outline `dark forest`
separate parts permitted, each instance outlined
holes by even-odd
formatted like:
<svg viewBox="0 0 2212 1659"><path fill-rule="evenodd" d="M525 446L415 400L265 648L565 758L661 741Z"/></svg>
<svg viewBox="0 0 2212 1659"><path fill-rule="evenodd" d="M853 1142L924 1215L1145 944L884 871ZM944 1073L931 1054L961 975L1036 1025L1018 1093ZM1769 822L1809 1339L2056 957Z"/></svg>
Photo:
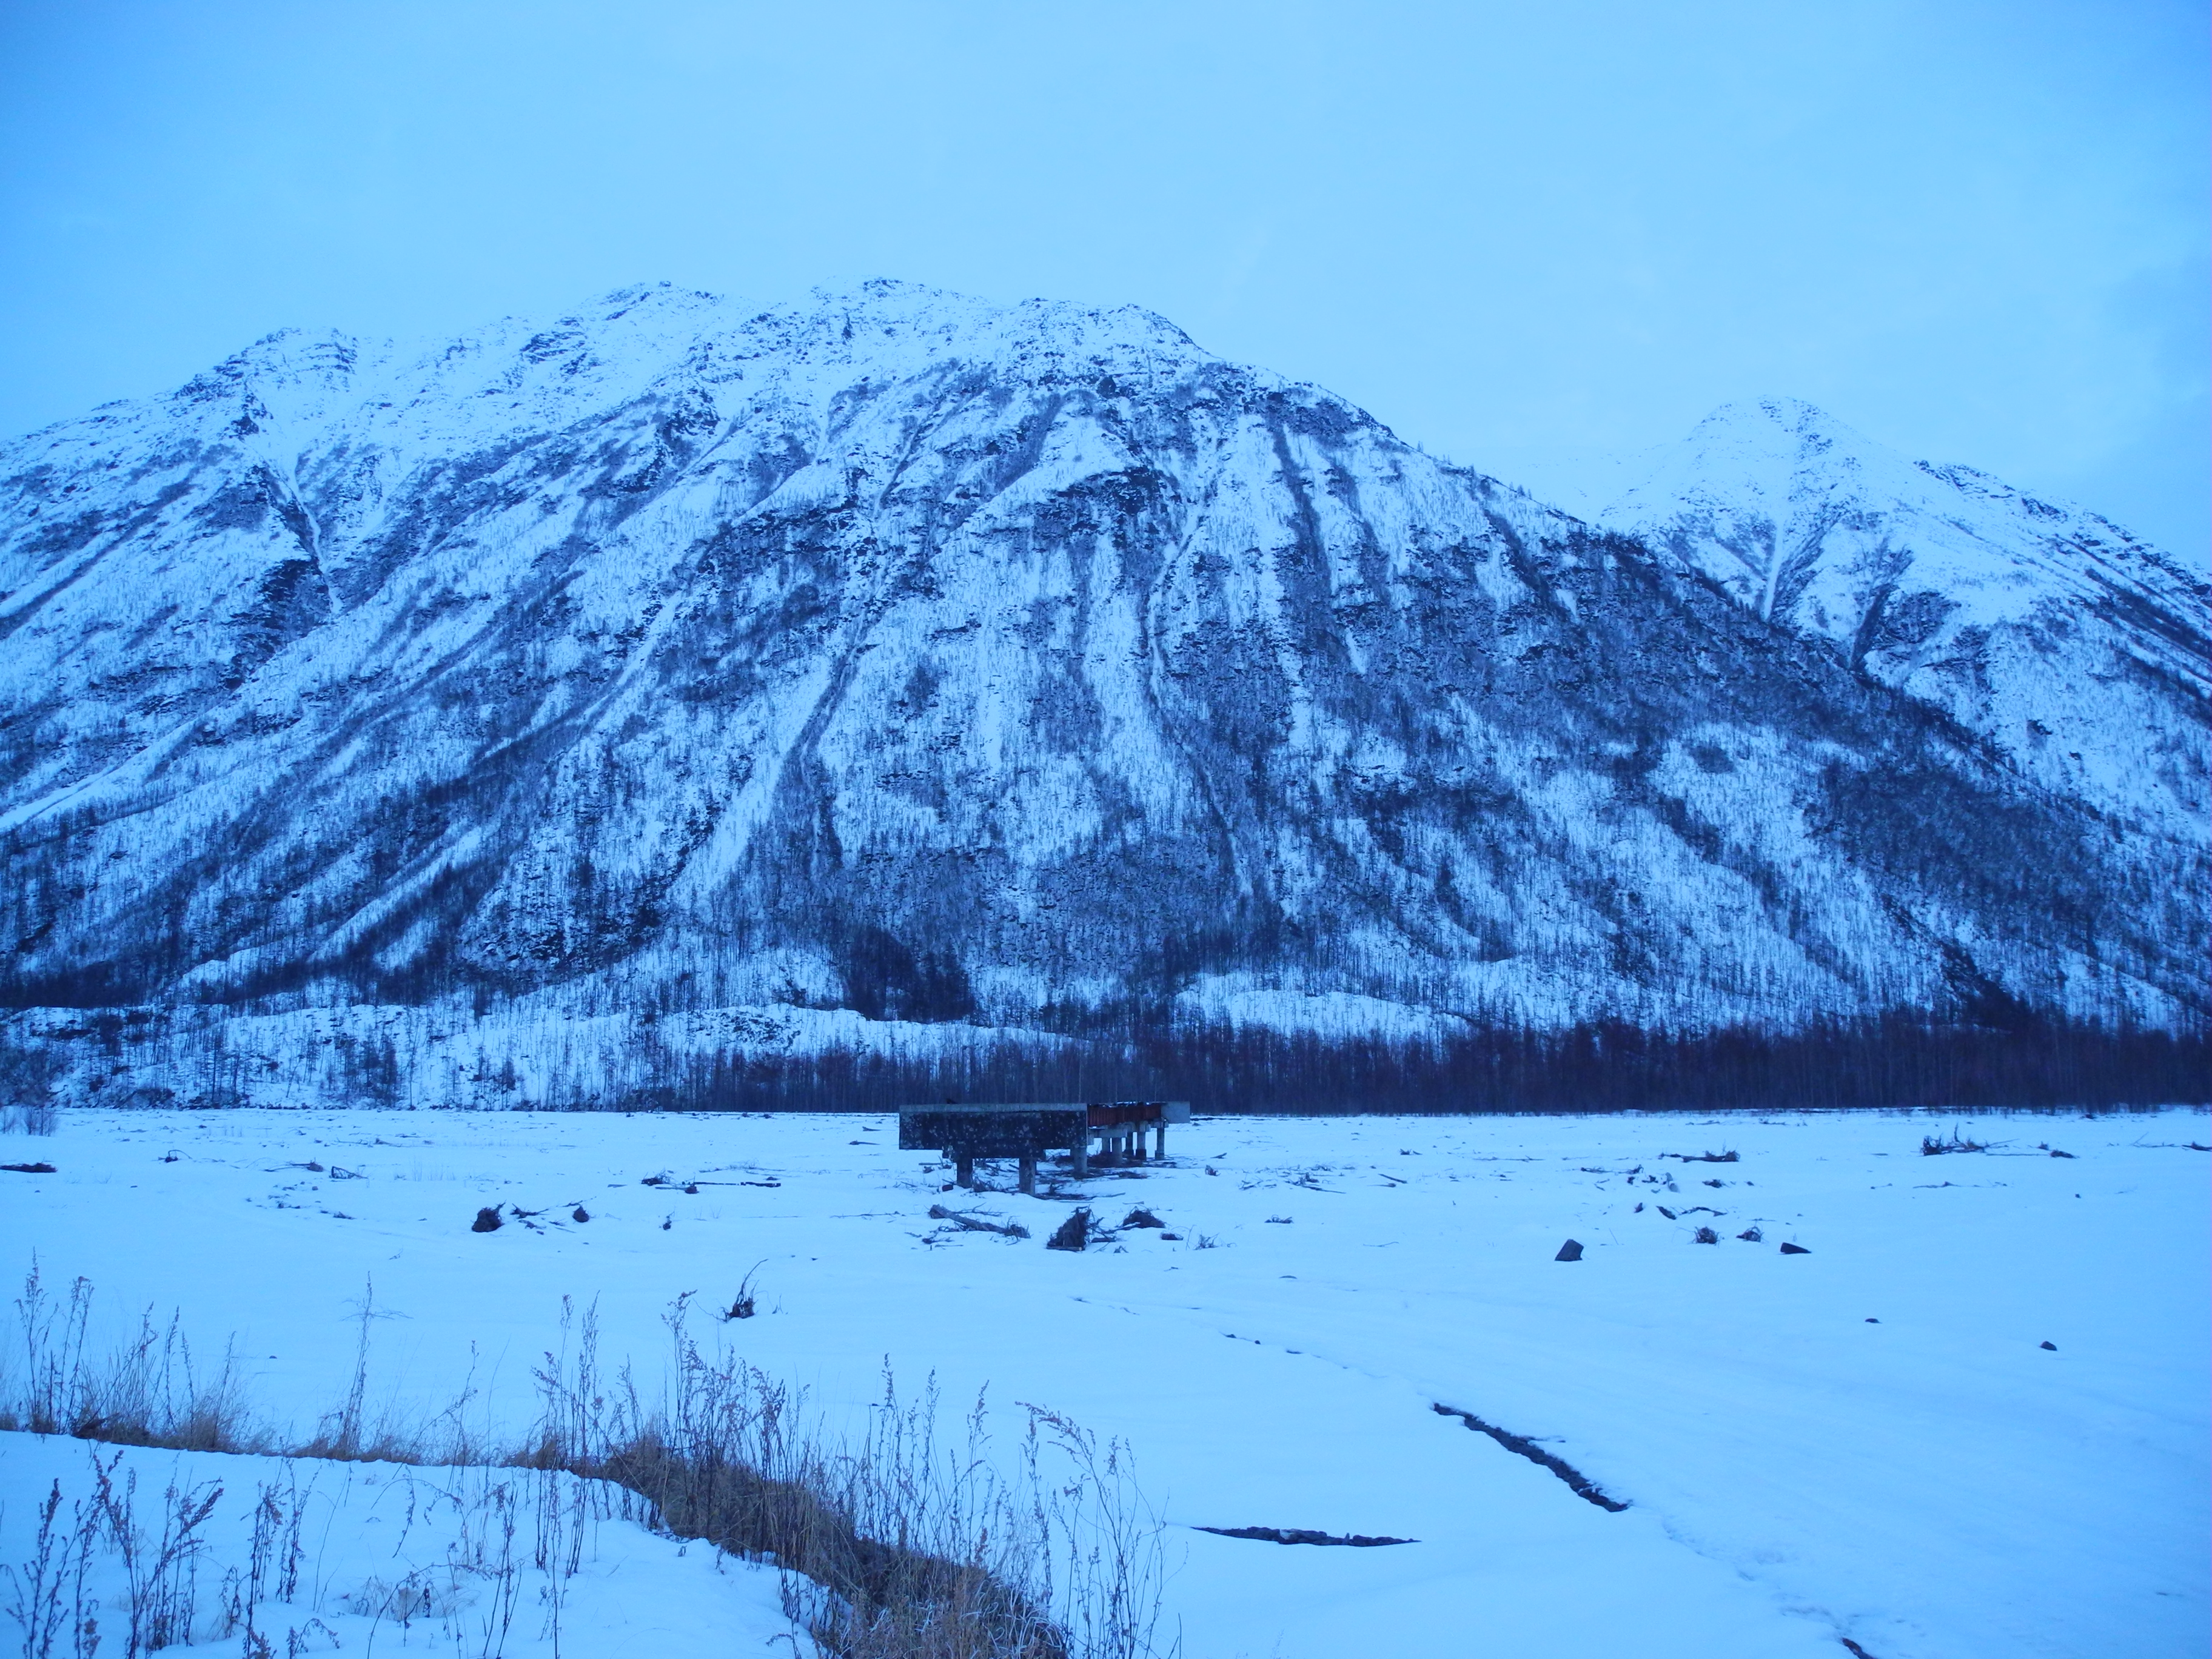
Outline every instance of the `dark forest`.
<svg viewBox="0 0 2212 1659"><path fill-rule="evenodd" d="M720 1060L689 1065L668 1084L603 1105L609 1109L874 1111L914 1102L1179 1099L1201 1112L1297 1115L1559 1113L1873 1109L2098 1109L2212 1101L2212 1047L2205 1034L2119 1028L2000 1008L1984 1024L1937 1024L1901 1015L1820 1023L1789 1033L1739 1025L1698 1034L1653 1034L1608 1021L1552 1032L1498 1028L1433 1042L1330 1039L1255 1029L1202 1028L1148 1038L1114 1050L1098 1043L1045 1054L1013 1043L958 1061L905 1062L847 1049L777 1060Z"/></svg>

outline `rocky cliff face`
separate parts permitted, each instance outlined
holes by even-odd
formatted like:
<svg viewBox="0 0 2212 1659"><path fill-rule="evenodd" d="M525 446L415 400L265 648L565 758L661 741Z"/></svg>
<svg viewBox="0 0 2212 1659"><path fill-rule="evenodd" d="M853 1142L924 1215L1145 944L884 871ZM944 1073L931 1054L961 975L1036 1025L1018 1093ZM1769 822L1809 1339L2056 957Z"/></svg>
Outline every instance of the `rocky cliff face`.
<svg viewBox="0 0 2212 1659"><path fill-rule="evenodd" d="M618 1089L643 1020L688 1052L973 1041L984 1030L1081 1036L1210 1021L1402 1034L1606 1017L1670 1027L1958 1006L1996 994L2045 1010L2185 1024L2202 1003L2205 679L2202 592L2102 521L2065 519L2066 541L1993 540L1859 469L1859 517L1812 537L1797 495L1647 490L1621 510L1650 549L1421 453L1339 398L1210 356L1158 318L875 285L756 315L666 287L621 293L545 328L509 324L422 353L331 337L273 336L163 400L112 406L0 448L0 933L19 1042L127 1018L170 1035L159 1065L250 1096L357 1084L444 1099L512 1085L515 1052ZM2045 512L1985 482L1913 473L2012 522ZM114 1041L70 1085L129 1079Z"/></svg>

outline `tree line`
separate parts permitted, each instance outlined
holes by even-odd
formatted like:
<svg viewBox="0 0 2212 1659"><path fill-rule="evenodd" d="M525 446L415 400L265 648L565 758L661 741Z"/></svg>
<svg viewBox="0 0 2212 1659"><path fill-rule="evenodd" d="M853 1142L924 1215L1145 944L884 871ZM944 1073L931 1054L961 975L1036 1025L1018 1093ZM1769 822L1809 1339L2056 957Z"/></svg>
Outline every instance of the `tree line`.
<svg viewBox="0 0 2212 1659"><path fill-rule="evenodd" d="M843 1047L804 1055L687 1057L641 1091L599 1103L618 1109L884 1111L908 1103L1186 1099L1200 1112L1288 1115L1595 1113L1640 1110L1820 1110L1856 1108L2099 1108L2212 1102L2212 1048L2203 1030L2178 1033L2035 1014L2014 1007L1990 1024L1942 1024L1904 1013L1816 1022L1789 1031L1742 1024L1701 1032L1650 1032L1622 1022L1596 1020L1556 1031L1499 1025L1428 1040L1327 1036L1220 1024L1169 1030L1121 1043L1067 1042L1046 1049L1011 1041L943 1056L897 1056Z"/></svg>

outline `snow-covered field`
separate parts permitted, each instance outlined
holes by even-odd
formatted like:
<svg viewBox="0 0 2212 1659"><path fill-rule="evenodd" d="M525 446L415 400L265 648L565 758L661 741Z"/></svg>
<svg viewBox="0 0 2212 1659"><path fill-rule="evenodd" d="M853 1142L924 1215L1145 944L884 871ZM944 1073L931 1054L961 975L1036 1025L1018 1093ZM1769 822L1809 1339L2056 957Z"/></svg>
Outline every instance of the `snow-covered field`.
<svg viewBox="0 0 2212 1659"><path fill-rule="evenodd" d="M1082 1189L1109 1227L1140 1204L1163 1220L1072 1255L1043 1248L1068 1198L956 1194L886 1118L70 1111L52 1139L0 1140L0 1162L51 1160L55 1175L0 1175L0 1265L93 1281L101 1322L178 1309L204 1354L234 1335L256 1399L303 1434L346 1393L365 1287L373 1283L370 1409L428 1417L469 1390L472 1420L518 1432L534 1413L531 1369L557 1339L562 1297L598 1304L605 1354L653 1374L668 1352L663 1314L681 1292L724 1305L752 1270L759 1316L711 1328L769 1372L806 1385L828 1423L857 1419L888 1363L908 1389L932 1374L952 1402L988 1387L1010 1453L1022 1401L1049 1406L1134 1449L1140 1481L1170 1523L1166 1629L1191 1659L1498 1655L1782 1659L1861 1649L1880 1659L2203 1654L2208 1644L2208 1197L2202 1112L2120 1116L1212 1120L1170 1132L1169 1165L1099 1175ZM773 1577L607 1520L573 1587L563 1653L764 1652L778 1622ZM361 1582L434 1570L477 1547L432 1500L397 1555L398 1516L441 1473L298 1464L318 1480L330 1629L362 1650ZM0 1436L0 1560L19 1564L51 1480L85 1480L86 1446ZM134 1452L143 1508L174 1477L252 1495L279 1464ZM1609 1513L1437 1405L1533 1438L1629 1507ZM1306 1528L1418 1540L1393 1547L1329 1548L1219 1538L1200 1526ZM1027 1225L1025 1241L932 1222L933 1203ZM1920 1139L1959 1129L1990 1151L1924 1158ZM479 1235L469 1224L492 1204L542 1212ZM507 1650L537 1652L544 1610L532 1605Z"/></svg>

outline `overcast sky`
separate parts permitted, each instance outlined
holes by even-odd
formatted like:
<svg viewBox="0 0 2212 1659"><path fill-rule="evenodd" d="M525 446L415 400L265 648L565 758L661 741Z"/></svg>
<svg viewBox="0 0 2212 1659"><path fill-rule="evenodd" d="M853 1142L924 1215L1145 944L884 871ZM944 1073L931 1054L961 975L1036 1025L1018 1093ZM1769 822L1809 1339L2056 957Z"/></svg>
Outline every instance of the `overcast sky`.
<svg viewBox="0 0 2212 1659"><path fill-rule="evenodd" d="M1722 401L1772 393L1803 398L1911 456L1974 465L2027 488L2075 498L2202 563L2208 544L2206 8L2196 0L1587 0L1232 3L659 3L0 0L0 431L22 431L110 398L163 391L263 333L289 325L406 334L458 331L500 313L550 314L611 288L660 277L766 302L884 274L1008 300L1036 295L1153 307L1212 349L1340 392L1427 447L1510 478L1556 469L1563 457L1670 441Z"/></svg>

